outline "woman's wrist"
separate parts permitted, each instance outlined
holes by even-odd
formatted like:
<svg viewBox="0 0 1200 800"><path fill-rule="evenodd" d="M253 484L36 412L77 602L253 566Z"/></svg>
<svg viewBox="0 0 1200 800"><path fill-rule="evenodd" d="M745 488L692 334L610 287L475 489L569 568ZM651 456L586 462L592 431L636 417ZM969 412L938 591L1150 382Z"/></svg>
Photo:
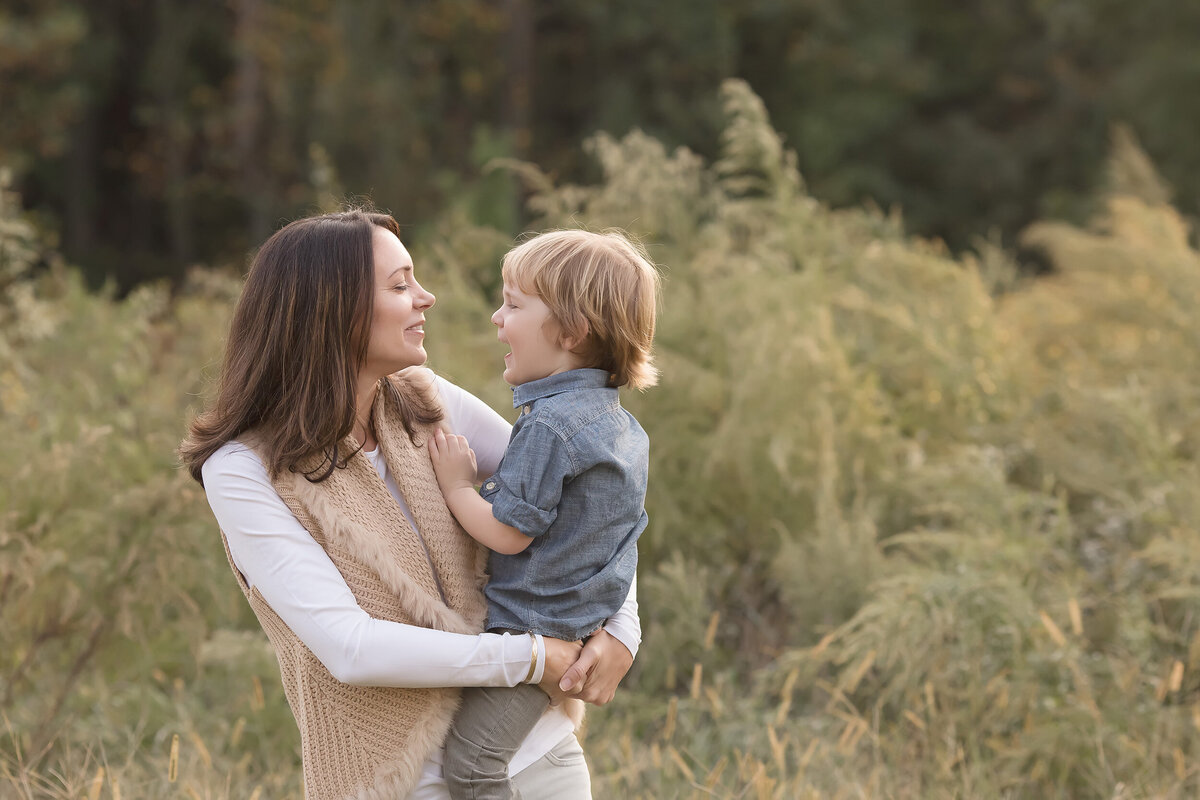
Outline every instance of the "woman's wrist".
<svg viewBox="0 0 1200 800"><path fill-rule="evenodd" d="M635 657L640 644L640 638L636 632L631 630L625 625L612 618L601 629L610 636L622 644L629 652L631 657Z"/></svg>
<svg viewBox="0 0 1200 800"><path fill-rule="evenodd" d="M546 663L546 652L544 639L541 635L530 633L531 647L531 656L529 670L523 683L530 684L539 684L543 677Z"/></svg>

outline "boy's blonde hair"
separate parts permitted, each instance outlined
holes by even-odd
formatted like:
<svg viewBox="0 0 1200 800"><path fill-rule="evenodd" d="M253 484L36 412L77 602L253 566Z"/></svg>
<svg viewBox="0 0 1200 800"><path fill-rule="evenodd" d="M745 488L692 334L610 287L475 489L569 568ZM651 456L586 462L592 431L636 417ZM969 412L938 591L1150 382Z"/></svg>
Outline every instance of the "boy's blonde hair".
<svg viewBox="0 0 1200 800"><path fill-rule="evenodd" d="M597 233L579 230L560 230L540 234L509 251L503 259L502 274L505 281L530 294L536 294L548 308L563 337L578 340L572 351L586 366L609 371L614 386L626 385L641 390L657 384L658 370L653 367L651 349L655 326L659 275L641 245L615 229Z"/></svg>

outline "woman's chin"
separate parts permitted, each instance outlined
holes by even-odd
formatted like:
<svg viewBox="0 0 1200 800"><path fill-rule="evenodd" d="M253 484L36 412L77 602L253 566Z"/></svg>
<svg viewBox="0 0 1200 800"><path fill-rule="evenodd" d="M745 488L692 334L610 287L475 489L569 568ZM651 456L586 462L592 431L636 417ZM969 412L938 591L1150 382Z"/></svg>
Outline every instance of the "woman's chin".
<svg viewBox="0 0 1200 800"><path fill-rule="evenodd" d="M394 367L386 374L391 374L412 367L424 366L428 360L428 355L423 348L418 352L413 353L403 359L398 359L392 366Z"/></svg>

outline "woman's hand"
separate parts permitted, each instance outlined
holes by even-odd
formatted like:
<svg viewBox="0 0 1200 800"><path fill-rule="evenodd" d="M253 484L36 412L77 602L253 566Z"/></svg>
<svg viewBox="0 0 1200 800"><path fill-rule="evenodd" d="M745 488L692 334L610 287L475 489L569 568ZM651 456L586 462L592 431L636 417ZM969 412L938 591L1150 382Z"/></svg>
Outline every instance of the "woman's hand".
<svg viewBox="0 0 1200 800"><path fill-rule="evenodd" d="M613 699L617 686L632 666L633 656L624 644L601 628L587 640L577 661L567 669L558 688L568 696L575 697L596 705L604 705Z"/></svg>
<svg viewBox="0 0 1200 800"><path fill-rule="evenodd" d="M439 427L428 443L429 453L439 486L444 496L457 489L466 488L473 491L477 471L475 455L464 436L451 434L447 436Z"/></svg>
<svg viewBox="0 0 1200 800"><path fill-rule="evenodd" d="M567 698L559 686L565 672L579 659L582 649L582 642L569 642L543 635L546 662L539 687L550 696L552 705L557 705Z"/></svg>

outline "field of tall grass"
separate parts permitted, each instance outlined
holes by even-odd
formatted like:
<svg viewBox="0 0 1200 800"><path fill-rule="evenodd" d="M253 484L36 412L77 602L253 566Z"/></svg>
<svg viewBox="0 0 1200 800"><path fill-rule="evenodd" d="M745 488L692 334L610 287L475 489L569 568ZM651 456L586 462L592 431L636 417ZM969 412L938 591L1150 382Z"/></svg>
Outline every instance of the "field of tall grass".
<svg viewBox="0 0 1200 800"><path fill-rule="evenodd" d="M590 714L585 735L597 798L1182 798L1200 795L1200 252L1148 163L1127 137L1115 136L1104 209L1086 229L1041 222L1023 237L1053 268L1036 279L1019 273L1011 255L987 241L963 257L906 235L899 215L872 209L831 210L806 193L802 177L755 95L736 81L723 90L728 120L721 159L711 164L638 133L588 142L603 176L592 186L561 186L529 164L497 164L523 181L537 228L620 226L645 239L666 277L658 343L662 385L624 400L652 436L652 476L639 582L646 641L616 701ZM0 796L7 798L301 798L297 738L268 645L234 584L202 492L176 465L173 450L213 380L241 268L197 268L182 287L146 286L123 298L87 290L6 190L0 198L0 620ZM427 325L431 365L503 410L509 404L489 318L507 237L452 210L410 247L438 304Z"/></svg>

